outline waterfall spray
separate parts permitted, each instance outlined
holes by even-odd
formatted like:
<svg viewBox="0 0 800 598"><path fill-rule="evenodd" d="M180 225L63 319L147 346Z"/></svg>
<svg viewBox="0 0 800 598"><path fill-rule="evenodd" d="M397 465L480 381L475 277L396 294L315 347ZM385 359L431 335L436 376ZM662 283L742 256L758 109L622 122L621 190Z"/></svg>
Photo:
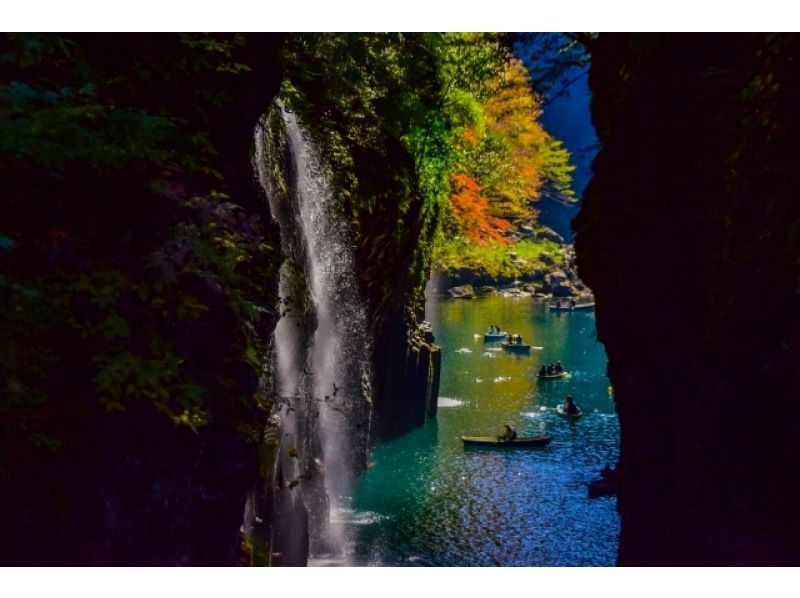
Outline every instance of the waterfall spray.
<svg viewBox="0 0 800 598"><path fill-rule="evenodd" d="M272 214L280 226L282 248L287 260L281 267L279 287L282 315L274 334L272 388L283 434L281 460L293 500L302 500L310 519L310 555L312 562L326 560L347 563L352 543L346 523L352 482L364 458L368 435L371 351L364 308L359 292L349 226L342 216L317 148L294 114L277 101L256 132L256 162L259 178L269 200ZM271 118L283 129L279 148L270 130Z"/></svg>

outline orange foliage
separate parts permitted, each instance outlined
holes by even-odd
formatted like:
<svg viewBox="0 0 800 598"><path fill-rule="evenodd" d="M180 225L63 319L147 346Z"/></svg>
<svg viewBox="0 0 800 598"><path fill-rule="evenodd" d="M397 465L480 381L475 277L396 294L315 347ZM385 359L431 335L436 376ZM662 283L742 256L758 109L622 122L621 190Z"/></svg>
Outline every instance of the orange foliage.
<svg viewBox="0 0 800 598"><path fill-rule="evenodd" d="M488 200L481 196L481 189L476 180L465 173L451 174L451 188L450 207L453 218L463 226L465 234L471 241L480 245L484 245L492 241L507 245L510 241L500 233L509 229L512 225L507 220L490 215L491 208Z"/></svg>
<svg viewBox="0 0 800 598"><path fill-rule="evenodd" d="M475 130L471 128L466 128L462 134L462 138L466 141L472 145L475 145L478 141L478 136Z"/></svg>

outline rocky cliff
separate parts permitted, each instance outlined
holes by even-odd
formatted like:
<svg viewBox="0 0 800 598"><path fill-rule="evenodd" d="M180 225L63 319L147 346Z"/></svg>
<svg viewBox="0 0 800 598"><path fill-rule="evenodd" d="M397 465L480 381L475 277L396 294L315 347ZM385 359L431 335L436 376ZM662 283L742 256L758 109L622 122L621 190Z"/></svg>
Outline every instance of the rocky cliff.
<svg viewBox="0 0 800 598"><path fill-rule="evenodd" d="M797 565L800 561L800 515L795 507L797 483L794 478L799 429L800 323L798 319L800 267L800 205L794 198L800 179L797 148L800 136L796 99L800 90L800 39L791 35L601 35L591 48L592 115L602 146L575 225L579 273L596 294L598 335L606 347L621 426L621 483L618 506L622 521L619 556L620 565Z"/></svg>
<svg viewBox="0 0 800 598"><path fill-rule="evenodd" d="M310 457L300 473L282 467L301 449L284 443L269 387L273 333L286 307L279 296L279 270L286 257L266 197L253 172L253 128L277 94L283 75L279 53L287 38L275 35L7 35L0 42L0 188L0 509L0 562L7 564L134 565L266 563L304 564L310 545L310 510L297 507L291 490L320 466ZM397 115L393 104L381 104L377 114L349 121L373 131L369 148L357 128L345 146L335 128L348 121L329 117L325 88L312 80L295 102L316 126L317 140L328 158L346 156L348 166L337 170L346 180L336 180L342 218L354 232L353 257L366 312L365 328L374 340L370 423L359 453L362 467L368 444L404 431L435 415L440 354L419 314L443 195L422 192L403 136L416 107ZM330 102L345 101L362 90L331 68L322 74L344 89L331 89ZM433 81L426 62L406 56L416 81ZM387 98L417 86L389 76ZM316 78L318 65L312 59L295 76ZM273 538L279 538L279 556L270 554ZM309 317L305 339L317 323ZM300 431L310 445L314 434Z"/></svg>
<svg viewBox="0 0 800 598"><path fill-rule="evenodd" d="M380 343L375 347L376 381L374 409L376 440L398 435L435 417L437 412L441 364L441 350L435 343L432 331L428 322L419 322L413 314L400 312L397 317L389 319L380 329Z"/></svg>
<svg viewBox="0 0 800 598"><path fill-rule="evenodd" d="M401 433L435 415L438 386L439 353L430 330L423 327L424 287L430 275L434 239L441 224L449 192L448 175L435 128L441 106L435 52L423 45L425 36L407 36L400 34L320 34L294 34L286 43L285 56L287 65L283 96L290 107L297 112L320 148L321 156L327 166L342 218L347 220L353 235L355 267L374 353L370 443Z"/></svg>
<svg viewBox="0 0 800 598"><path fill-rule="evenodd" d="M426 240L421 238L420 197L412 195L367 212L358 193L349 198L358 226L348 218L343 201L342 179L361 189L376 186L372 173L347 169L330 155L337 150L337 137L315 117L325 99L310 89L303 96L280 97L257 127L255 163L273 215L279 226L285 260L280 273L281 320L275 330L270 371L265 382L265 395L273 406L268 435L273 441L262 477L248 503L245 528L253 561L281 565L304 565L309 559L348 563L349 528L332 523L328 513L349 511L347 499L354 478L365 470L368 449L380 440L402 433L436 415L440 363L430 326L417 318ZM377 161L378 157L361 150L360 160ZM397 172L409 176L404 166L397 165ZM406 204L405 215L398 204Z"/></svg>
<svg viewBox="0 0 800 598"><path fill-rule="evenodd" d="M236 564L241 558L240 527L246 494L259 474L259 442L268 413L257 399L258 382L270 333L277 322L275 276L279 255L271 248L275 237L260 188L254 181L249 155L253 126L278 89L280 74L276 57L280 35L7 35L2 38L0 181L4 194L0 207L0 459L0 558L2 564L75 565Z"/></svg>

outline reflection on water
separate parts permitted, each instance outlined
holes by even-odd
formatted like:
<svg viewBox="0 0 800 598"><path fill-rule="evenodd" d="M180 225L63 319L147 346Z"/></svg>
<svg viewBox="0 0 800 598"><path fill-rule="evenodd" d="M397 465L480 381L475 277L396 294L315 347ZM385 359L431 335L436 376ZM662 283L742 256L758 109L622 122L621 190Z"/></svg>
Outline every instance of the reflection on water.
<svg viewBox="0 0 800 598"><path fill-rule="evenodd" d="M361 524L356 527L356 562L397 565L614 565L619 524L614 498L588 499L586 485L606 463L617 461L619 430L609 393L604 349L595 339L594 313L549 314L546 304L529 299L491 297L472 301L447 301L429 307L428 315L443 351L440 408L437 420L378 447L372 454L370 467L355 489L353 506ZM542 423L555 438L548 449L517 451L463 450L460 435L497 435L505 421L512 421L521 435L539 433ZM526 342L543 348L524 356L511 355L483 343L482 334L494 322L506 330L521 334ZM571 393L586 415L576 423L562 420L552 408ZM560 359L572 376L564 380L540 381L535 377L540 365Z"/></svg>

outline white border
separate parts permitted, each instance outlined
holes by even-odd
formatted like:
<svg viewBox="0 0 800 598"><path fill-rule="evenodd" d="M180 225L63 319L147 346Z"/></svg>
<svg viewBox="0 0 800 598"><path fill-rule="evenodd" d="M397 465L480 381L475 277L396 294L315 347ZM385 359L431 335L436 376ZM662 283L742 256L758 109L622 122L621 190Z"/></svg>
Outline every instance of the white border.
<svg viewBox="0 0 800 598"><path fill-rule="evenodd" d="M338 0L230 0L211 2L207 0L139 0L132 2L105 0L7 0L2 9L2 28L7 31L377 31L723 31L791 31L800 27L797 4L786 0L627 0Z"/></svg>
<svg viewBox="0 0 800 598"><path fill-rule="evenodd" d="M571 596L594 598L633 596L645 598L674 598L678 596L723 596L727 598L766 596L773 598L796 596L799 569L691 568L630 568L626 569L596 568L459 568L437 569L363 568L335 569L188 568L184 569L149 568L48 569L36 568L2 570L4 595L56 597L75 595L84 598L139 598L148 597L201 598L207 596L215 598L278 598L420 598L427 596L446 598L510 597L514 596L560 598Z"/></svg>
<svg viewBox="0 0 800 598"><path fill-rule="evenodd" d="M612 0L546 1L526 0L437 2L433 0L404 0L383 5L377 0L282 0L227 0L223 2L168 2L164 0L139 0L135 3L81 0L40 0L36 2L8 1L3 7L2 29L22 31L237 31L319 31L444 30L697 31L797 30L797 12L784 0L715 3L686 0L659 2ZM797 569L483 569L414 569L278 570L223 568L165 569L76 569L6 568L2 572L3 595L16 596L140 598L154 596L236 598L267 596L329 598L337 596L380 598L432 596L439 598L469 598L502 595L598 598L621 595L672 598L679 595L755 596L795 596L800 578Z"/></svg>

